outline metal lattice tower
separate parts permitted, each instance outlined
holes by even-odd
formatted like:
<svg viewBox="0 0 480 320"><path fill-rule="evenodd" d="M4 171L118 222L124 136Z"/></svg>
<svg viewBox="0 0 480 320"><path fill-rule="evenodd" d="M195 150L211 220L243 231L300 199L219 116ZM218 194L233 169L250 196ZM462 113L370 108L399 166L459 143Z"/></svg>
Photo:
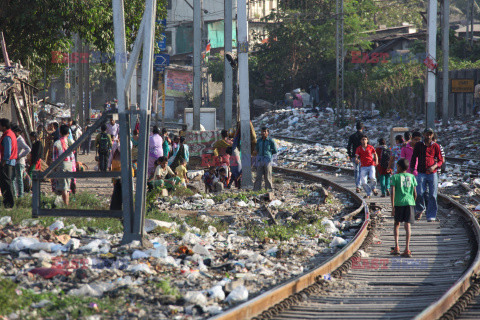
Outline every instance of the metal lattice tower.
<svg viewBox="0 0 480 320"><path fill-rule="evenodd" d="M337 122L340 118L340 114L343 121L344 115L344 29L343 4L343 0L336 0L336 116Z"/></svg>

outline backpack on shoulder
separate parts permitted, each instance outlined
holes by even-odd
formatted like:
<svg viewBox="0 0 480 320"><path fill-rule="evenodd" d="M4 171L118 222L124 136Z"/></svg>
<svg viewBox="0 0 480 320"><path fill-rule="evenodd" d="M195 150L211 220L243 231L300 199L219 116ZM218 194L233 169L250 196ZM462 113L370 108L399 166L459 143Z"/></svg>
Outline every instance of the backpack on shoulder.
<svg viewBox="0 0 480 320"><path fill-rule="evenodd" d="M382 168L387 169L388 167L391 155L391 150L388 148L382 147L382 151L379 163Z"/></svg>
<svg viewBox="0 0 480 320"><path fill-rule="evenodd" d="M99 144L98 153L101 154L107 154L109 151L111 147L111 144L108 135L105 133L101 133Z"/></svg>

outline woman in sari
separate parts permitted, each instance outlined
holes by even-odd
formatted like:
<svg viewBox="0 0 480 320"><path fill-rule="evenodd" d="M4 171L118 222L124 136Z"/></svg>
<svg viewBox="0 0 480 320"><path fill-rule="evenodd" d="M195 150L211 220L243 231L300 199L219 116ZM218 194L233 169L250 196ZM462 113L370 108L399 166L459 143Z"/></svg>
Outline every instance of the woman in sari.
<svg viewBox="0 0 480 320"><path fill-rule="evenodd" d="M160 129L156 126L154 126L153 129L152 134L149 139L149 146L148 169L148 177L152 176L155 170L155 162L159 157L163 156L163 140L160 134Z"/></svg>
<svg viewBox="0 0 480 320"><path fill-rule="evenodd" d="M189 149L188 145L184 143L185 141L185 137L180 137L180 143L178 148L176 152L173 157L173 160L170 166L174 171L181 164L183 159L185 159L188 164L189 158Z"/></svg>

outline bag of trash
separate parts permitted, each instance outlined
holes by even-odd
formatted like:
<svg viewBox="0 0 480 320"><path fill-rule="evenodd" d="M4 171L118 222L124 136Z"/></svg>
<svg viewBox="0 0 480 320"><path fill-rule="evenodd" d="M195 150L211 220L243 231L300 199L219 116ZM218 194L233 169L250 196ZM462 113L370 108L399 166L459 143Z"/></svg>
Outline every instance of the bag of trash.
<svg viewBox="0 0 480 320"><path fill-rule="evenodd" d="M346 245L347 243L348 242L344 239L340 237L334 237L334 238L330 244L330 247L342 247Z"/></svg>
<svg viewBox="0 0 480 320"><path fill-rule="evenodd" d="M246 287L244 286L238 286L232 291L230 293L227 297L226 300L229 304L234 304L239 302L246 301L248 298L248 291Z"/></svg>

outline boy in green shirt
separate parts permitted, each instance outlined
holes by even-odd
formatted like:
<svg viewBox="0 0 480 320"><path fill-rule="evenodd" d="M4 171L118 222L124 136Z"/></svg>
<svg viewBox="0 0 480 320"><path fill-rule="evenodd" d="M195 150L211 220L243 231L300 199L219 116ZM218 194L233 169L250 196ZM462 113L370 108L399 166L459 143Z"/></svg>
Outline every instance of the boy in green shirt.
<svg viewBox="0 0 480 320"><path fill-rule="evenodd" d="M392 215L394 218L394 227L395 247L392 248L391 254L397 255L401 253L398 244L400 223L405 222L406 238L406 247L402 257L411 257L412 255L409 247L411 234L411 225L415 219L415 202L417 194L416 191L417 182L414 175L406 172L408 168L409 164L408 160L402 158L397 163L397 173L390 180L391 188Z"/></svg>

